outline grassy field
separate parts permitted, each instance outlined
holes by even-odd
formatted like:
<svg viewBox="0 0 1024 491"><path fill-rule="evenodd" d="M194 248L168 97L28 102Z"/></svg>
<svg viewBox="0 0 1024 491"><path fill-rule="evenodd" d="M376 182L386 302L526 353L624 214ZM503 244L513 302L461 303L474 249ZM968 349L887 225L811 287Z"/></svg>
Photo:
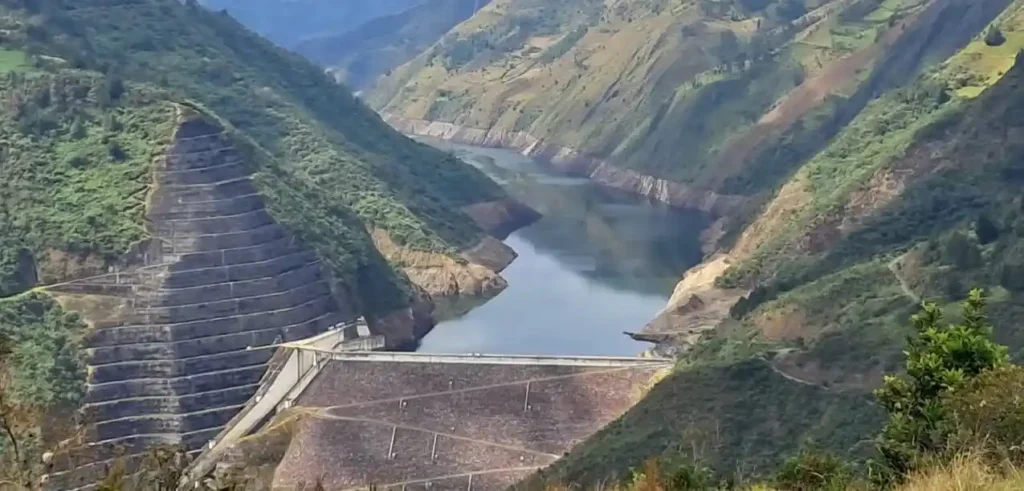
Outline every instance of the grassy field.
<svg viewBox="0 0 1024 491"><path fill-rule="evenodd" d="M943 78L950 81L951 88L955 89L958 97L967 98L974 98L997 82L1014 64L1018 55L1024 47L1024 5L1019 0L1015 0L1012 6L992 23L992 27L999 29L1005 38L1005 43L995 46L990 46L985 41L985 33L982 33L958 54L947 62L943 68Z"/></svg>

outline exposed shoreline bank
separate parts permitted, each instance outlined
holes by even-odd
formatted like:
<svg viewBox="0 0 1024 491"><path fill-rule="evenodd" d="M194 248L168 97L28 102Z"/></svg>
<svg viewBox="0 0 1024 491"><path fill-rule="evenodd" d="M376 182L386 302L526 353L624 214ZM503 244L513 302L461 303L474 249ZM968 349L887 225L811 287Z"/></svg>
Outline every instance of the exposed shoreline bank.
<svg viewBox="0 0 1024 491"><path fill-rule="evenodd" d="M741 205L746 198L740 196L719 194L713 191L697 189L687 185L617 167L608 161L585 155L574 149L546 142L527 133L469 128L451 123L411 119L388 114L381 114L382 118L395 129L407 135L430 137L462 144L515 150L562 173L586 177L600 185L623 191L679 208L703 211L717 218L727 214Z"/></svg>

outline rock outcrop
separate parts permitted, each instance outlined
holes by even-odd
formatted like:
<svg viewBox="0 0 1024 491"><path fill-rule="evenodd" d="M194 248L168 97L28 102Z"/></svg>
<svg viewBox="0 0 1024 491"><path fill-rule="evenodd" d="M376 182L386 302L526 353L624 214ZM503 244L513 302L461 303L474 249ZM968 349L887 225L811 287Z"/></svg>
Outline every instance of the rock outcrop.
<svg viewBox="0 0 1024 491"><path fill-rule="evenodd" d="M493 236L502 240L516 230L535 222L541 216L537 211L514 199L500 200L473 204L463 207L462 210L473 219L476 224Z"/></svg>
<svg viewBox="0 0 1024 491"><path fill-rule="evenodd" d="M510 253L510 248L495 240L482 242L473 249L474 255L491 264L494 268L477 263L468 257L453 257L446 254L409 249L396 244L385 231L377 229L372 233L374 243L390 263L402 269L411 280L433 298L454 296L487 295L505 288L508 284L497 272L510 262L489 258ZM491 253L485 249L497 249Z"/></svg>
<svg viewBox="0 0 1024 491"><path fill-rule="evenodd" d="M731 260L727 254L719 254L711 257L701 264L689 270L684 277L677 285L666 307L656 318L646 325L641 334L649 340L694 343L703 333L716 327L729 317L730 308L747 292L739 289L725 289L715 286L715 279L729 267Z"/></svg>

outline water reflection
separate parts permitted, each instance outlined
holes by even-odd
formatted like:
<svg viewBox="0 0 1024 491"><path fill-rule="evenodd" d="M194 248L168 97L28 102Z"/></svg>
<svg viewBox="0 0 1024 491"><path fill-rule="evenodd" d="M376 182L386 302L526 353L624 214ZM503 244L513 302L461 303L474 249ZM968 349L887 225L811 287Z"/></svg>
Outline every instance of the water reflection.
<svg viewBox="0 0 1024 491"><path fill-rule="evenodd" d="M429 142L451 151L488 173L514 196L544 214L542 220L513 234L506 241L520 256L503 274L510 287L497 297L459 317L441 323L423 340L419 351L544 354L633 355L650 346L628 339L622 332L638 330L662 308L682 273L700 260L699 232L706 224L706 218L700 213L686 213L640 201L631 196L606 190L584 179L554 175L530 159L512 151L463 146L433 141Z"/></svg>

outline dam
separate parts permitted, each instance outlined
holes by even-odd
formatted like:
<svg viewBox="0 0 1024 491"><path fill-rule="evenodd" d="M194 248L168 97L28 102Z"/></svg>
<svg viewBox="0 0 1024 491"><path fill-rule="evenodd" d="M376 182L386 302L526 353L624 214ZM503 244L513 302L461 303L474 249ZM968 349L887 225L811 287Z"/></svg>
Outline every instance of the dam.
<svg viewBox="0 0 1024 491"><path fill-rule="evenodd" d="M319 476L325 490L388 489L504 489L553 462L631 408L659 376L671 368L672 361L658 358L548 356L374 352L316 348L300 342L287 345L293 357L307 357L302 377L289 376L287 368L261 393L277 395L250 407L195 462L190 476L195 479L207 474L216 466L248 466L253 461L275 460L270 489L290 490ZM278 422L261 429L246 423L264 420L279 412ZM283 442L276 428L288 426Z"/></svg>
<svg viewBox="0 0 1024 491"><path fill-rule="evenodd" d="M251 179L252 171L221 128L195 115L181 114L171 146L154 164L146 219L152 239L138 246L124 264L109 273L43 287L67 309L82 313L91 325L84 342L88 374L81 444L57 453L46 468L45 490L92 490L115 462L134 470L153 446L176 446L195 458L183 483L247 461L273 462L268 487L291 490L297 482L322 477L325 489L361 489L370 486L398 489L501 489L548 465L629 409L672 362L664 359L546 354L502 355L380 352L394 336L365 324L343 296L333 291L333 281L314 251L272 218ZM283 422L287 423L287 435L273 434L272 451L251 452L251 444L265 441Z"/></svg>

